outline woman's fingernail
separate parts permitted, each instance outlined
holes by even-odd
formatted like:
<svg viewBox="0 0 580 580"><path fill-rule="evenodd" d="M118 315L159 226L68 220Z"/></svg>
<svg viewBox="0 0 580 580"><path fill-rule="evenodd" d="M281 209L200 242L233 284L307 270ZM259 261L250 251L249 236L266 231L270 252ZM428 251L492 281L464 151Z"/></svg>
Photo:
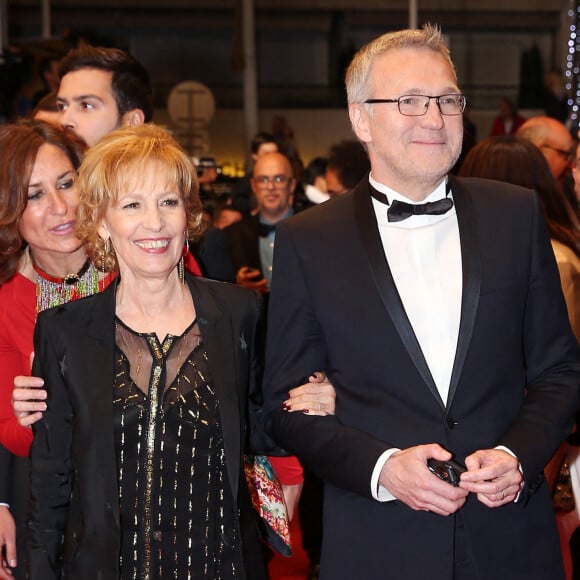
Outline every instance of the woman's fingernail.
<svg viewBox="0 0 580 580"><path fill-rule="evenodd" d="M304 409L303 412L304 414L308 414L310 413L309 409Z"/></svg>
<svg viewBox="0 0 580 580"><path fill-rule="evenodd" d="M281 403L283 404L281 406L283 410L288 410L289 406L285 403Z"/></svg>

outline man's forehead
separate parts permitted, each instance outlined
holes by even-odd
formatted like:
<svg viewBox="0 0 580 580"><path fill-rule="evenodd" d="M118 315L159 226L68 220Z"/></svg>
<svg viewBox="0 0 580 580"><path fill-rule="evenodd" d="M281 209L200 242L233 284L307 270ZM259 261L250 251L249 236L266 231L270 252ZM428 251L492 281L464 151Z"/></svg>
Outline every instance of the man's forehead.
<svg viewBox="0 0 580 580"><path fill-rule="evenodd" d="M404 84L410 90L422 91L423 83L428 80L432 82L435 78L439 82L445 83L444 90L457 91L457 79L451 63L438 51L423 47L409 46L411 47L400 47L391 49L377 56L371 67L369 82L381 85L390 84Z"/></svg>
<svg viewBox="0 0 580 580"><path fill-rule="evenodd" d="M104 71L100 69L88 68L84 68L69 72L62 77L58 91L58 99L75 99L93 97L103 100L113 96L112 83L112 73L108 71Z"/></svg>
<svg viewBox="0 0 580 580"><path fill-rule="evenodd" d="M289 162L284 162L283 159L277 158L272 158L266 159L262 157L256 161L254 173L258 175L291 175L292 171Z"/></svg>

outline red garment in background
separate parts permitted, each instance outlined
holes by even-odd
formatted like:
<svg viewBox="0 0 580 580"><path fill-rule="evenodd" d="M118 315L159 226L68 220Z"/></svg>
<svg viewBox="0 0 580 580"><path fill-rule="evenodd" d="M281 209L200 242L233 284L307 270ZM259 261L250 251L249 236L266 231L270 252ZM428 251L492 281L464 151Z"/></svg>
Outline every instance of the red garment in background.
<svg viewBox="0 0 580 580"><path fill-rule="evenodd" d="M269 459L277 475L279 480L282 485L295 485L303 482L303 470L298 460L295 456L288 456L282 457L268 456Z"/></svg>
<svg viewBox="0 0 580 580"><path fill-rule="evenodd" d="M513 121L510 131L506 133L506 129L504 123L503 118L499 116L494 119L490 136L499 136L509 134L513 135L518 129L527 119L519 115L516 115Z"/></svg>

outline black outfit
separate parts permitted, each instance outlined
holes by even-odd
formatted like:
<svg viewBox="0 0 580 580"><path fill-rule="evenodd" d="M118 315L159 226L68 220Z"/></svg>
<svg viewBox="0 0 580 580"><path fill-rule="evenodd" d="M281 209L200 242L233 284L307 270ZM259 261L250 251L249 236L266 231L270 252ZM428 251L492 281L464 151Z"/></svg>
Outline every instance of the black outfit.
<svg viewBox="0 0 580 580"><path fill-rule="evenodd" d="M264 580L266 573L257 532L257 521L245 482L243 462L256 395L254 339L261 308L260 297L237 286L186 276L195 306L198 321L179 338L168 337L161 345L148 335L137 335L115 320L116 282L102 293L40 313L35 333L35 359L32 374L43 376L48 394L45 417L34 426L35 436L31 449L31 512L28 543L30 579L34 580L95 578L113 580L129 577L135 569L141 578L158 578L160 566L166 577L176 571L181 578L184 565L195 579L214 580L226 566L230 571L224 578ZM170 494L177 507L167 504L163 486L177 484ZM199 506L189 505L195 500L211 511L200 521ZM213 552L200 564L200 552L206 547ZM128 522L125 507L129 508L138 523ZM189 531L188 510L195 519L195 528ZM194 450L210 462L202 469L203 458L192 456ZM184 440L194 429L198 430L193 441ZM138 551L135 559L130 553L130 544ZM180 553L163 553L171 546ZM146 425L148 433L138 432ZM196 560L188 564L189 555Z"/></svg>
<svg viewBox="0 0 580 580"><path fill-rule="evenodd" d="M227 239L223 231L213 226L209 226L204 235L198 242L192 245L192 252L202 272L203 276L215 280L235 283L235 273L230 256Z"/></svg>
<svg viewBox="0 0 580 580"><path fill-rule="evenodd" d="M228 486L220 412L198 323L194 323L181 337L167 336L161 344L156 335L135 333L117 320L117 342L118 352L114 398L115 444L117 459L122 536L121 561L121 577L129 580L133 578L162 577L168 571L178 577L235 579L241 577L240 544L232 497ZM142 383L141 388L131 379L137 372ZM204 542L189 542L191 538L204 538Z"/></svg>
<svg viewBox="0 0 580 580"><path fill-rule="evenodd" d="M7 503L10 507L10 511L15 521L16 529L17 554L18 566L12 570L15 580L23 580L25 569L25 527L29 490L29 457L20 457L13 454L0 444L0 503ZM7 478L5 474L11 474Z"/></svg>
<svg viewBox="0 0 580 580"><path fill-rule="evenodd" d="M374 578L451 580L459 569L472 580L554 580L563 578L561 553L550 494L543 476L544 466L571 429L580 400L580 350L570 327L557 269L538 198L528 190L499 182L449 177L456 213L463 279L459 331L447 402L442 400L394 282L383 247L367 179L351 192L282 222L277 228L273 283L270 298L267 362L264 384L265 412L276 440L325 481L324 530L320 579L343 580ZM504 445L520 459L525 484L518 502L490 510L472 495L456 515L444 517L425 511L414 511L400 501L378 502L371 493L372 472L384 451L437 441L454 453L461 464L472 451ZM280 410L289 389L318 369L324 369L336 390L336 416L318 417ZM459 566L458 552L467 556Z"/></svg>
<svg viewBox="0 0 580 580"><path fill-rule="evenodd" d="M262 276L263 276L259 245L260 233L260 216L258 214L245 217L243 219L228 226L223 231L227 239L232 263L235 273L240 268L246 266L259 270Z"/></svg>

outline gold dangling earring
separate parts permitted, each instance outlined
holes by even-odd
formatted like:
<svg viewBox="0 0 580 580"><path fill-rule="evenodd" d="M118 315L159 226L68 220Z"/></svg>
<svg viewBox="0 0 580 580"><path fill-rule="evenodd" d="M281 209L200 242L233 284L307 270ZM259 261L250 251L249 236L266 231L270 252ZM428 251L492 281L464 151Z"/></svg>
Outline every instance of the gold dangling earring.
<svg viewBox="0 0 580 580"><path fill-rule="evenodd" d="M179 278L183 286L185 283L184 274L185 270L184 263L184 256L186 256L189 252L189 246L187 237L187 233L186 231L185 246L182 252L182 256L178 264L178 272Z"/></svg>
<svg viewBox="0 0 580 580"><path fill-rule="evenodd" d="M106 258L109 253L110 249L110 238L108 238L104 241L101 256L101 265L100 263L101 269L102 277L99 283L100 291L104 291L105 285L106 269L105 271Z"/></svg>
<svg viewBox="0 0 580 580"><path fill-rule="evenodd" d="M184 272L184 260L183 256L182 256L178 264L178 275L182 285L185 285Z"/></svg>

